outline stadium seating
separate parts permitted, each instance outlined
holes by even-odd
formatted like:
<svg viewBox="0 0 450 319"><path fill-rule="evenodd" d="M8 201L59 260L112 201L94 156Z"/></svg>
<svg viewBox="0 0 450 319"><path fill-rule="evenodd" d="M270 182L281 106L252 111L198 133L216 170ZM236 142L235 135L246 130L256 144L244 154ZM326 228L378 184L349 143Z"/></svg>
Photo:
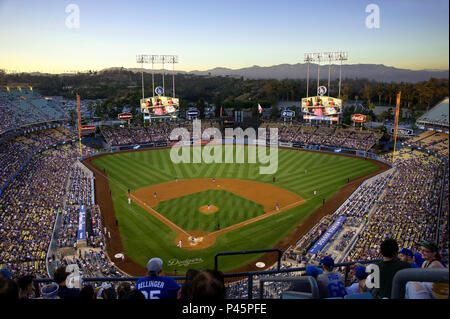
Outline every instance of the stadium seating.
<svg viewBox="0 0 450 319"><path fill-rule="evenodd" d="M10 88L10 90L2 89L0 96L0 118L4 119L0 125L0 133L1 133L7 130L19 128L24 125L60 120L68 120L67 114L55 103L51 100L48 100L43 97L36 91L32 91L28 88L22 88L19 90L16 88Z"/></svg>

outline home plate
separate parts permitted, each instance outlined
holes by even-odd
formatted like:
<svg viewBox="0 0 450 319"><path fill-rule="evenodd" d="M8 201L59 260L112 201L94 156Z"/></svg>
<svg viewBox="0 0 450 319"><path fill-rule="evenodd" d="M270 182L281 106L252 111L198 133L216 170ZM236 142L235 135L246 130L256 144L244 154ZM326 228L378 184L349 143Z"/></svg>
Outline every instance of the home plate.
<svg viewBox="0 0 450 319"><path fill-rule="evenodd" d="M261 262L257 262L255 265L257 266L255 267L261 268L265 267L265 263Z"/></svg>

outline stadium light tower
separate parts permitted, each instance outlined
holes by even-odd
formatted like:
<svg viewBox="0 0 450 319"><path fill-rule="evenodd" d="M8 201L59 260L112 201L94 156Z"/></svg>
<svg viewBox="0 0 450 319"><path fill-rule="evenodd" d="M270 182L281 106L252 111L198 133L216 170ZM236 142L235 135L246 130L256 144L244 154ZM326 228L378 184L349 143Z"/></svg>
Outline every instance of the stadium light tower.
<svg viewBox="0 0 450 319"><path fill-rule="evenodd" d="M154 66L155 63L161 63L163 71L162 77L163 83L163 90L165 93L165 71L164 64L168 63L173 65L173 97L175 97L175 87L174 68L174 64L178 62L178 55L137 55L136 61L142 65L142 94L144 99L145 97L144 91L143 68L143 63L151 63L152 67L152 95L155 94Z"/></svg>
<svg viewBox="0 0 450 319"><path fill-rule="evenodd" d="M325 52L323 53L317 52L315 53L304 53L304 60L307 64L307 97L309 97L309 66L310 62L318 62L318 71L317 84L317 88L319 88L320 80L320 62L324 60L328 60L329 64L328 81L328 85L327 90L329 95L330 89L331 67L331 61L340 61L339 84L339 92L338 96L340 99L341 93L341 77L342 61L348 60L348 52Z"/></svg>
<svg viewBox="0 0 450 319"><path fill-rule="evenodd" d="M149 55L137 55L136 60L136 62L141 64L141 69L142 87L142 98L145 98L144 89L144 85L143 68L143 64L145 63L149 63Z"/></svg>

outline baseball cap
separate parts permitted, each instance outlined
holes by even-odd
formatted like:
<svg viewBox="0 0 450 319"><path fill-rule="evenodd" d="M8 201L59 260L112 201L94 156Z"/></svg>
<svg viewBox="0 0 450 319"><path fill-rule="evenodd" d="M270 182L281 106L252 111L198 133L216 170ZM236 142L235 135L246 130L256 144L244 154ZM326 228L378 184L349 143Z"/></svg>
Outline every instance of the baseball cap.
<svg viewBox="0 0 450 319"><path fill-rule="evenodd" d="M326 267L334 267L334 262L333 258L329 257L331 256L328 256L324 257L324 258L320 260L321 264Z"/></svg>
<svg viewBox="0 0 450 319"><path fill-rule="evenodd" d="M61 266L55 271L53 276L56 283L60 283L66 280L67 276L71 273L70 272L66 272L66 266Z"/></svg>
<svg viewBox="0 0 450 319"><path fill-rule="evenodd" d="M8 279L11 279L13 274L11 272L8 268L4 267L6 268L1 269L0 271L0 275L1 275Z"/></svg>
<svg viewBox="0 0 450 319"><path fill-rule="evenodd" d="M438 247L436 243L432 241L423 241L419 243L419 246L421 246L425 247L431 251L432 252L438 252Z"/></svg>
<svg viewBox="0 0 450 319"><path fill-rule="evenodd" d="M354 270L356 278L359 280L362 280L367 278L368 277L368 273L366 271L365 267L360 265L356 266L355 266Z"/></svg>
<svg viewBox="0 0 450 319"><path fill-rule="evenodd" d="M147 264L147 269L150 274L150 272L159 273L162 269L163 261L159 258L155 257L155 258L150 259Z"/></svg>
<svg viewBox="0 0 450 319"><path fill-rule="evenodd" d="M54 283L50 283L50 284L44 286L41 290L42 297L45 299L56 299L58 295L58 285Z"/></svg>
<svg viewBox="0 0 450 319"><path fill-rule="evenodd" d="M413 253L410 249L404 248L402 248L399 253L400 254L402 254L406 256L413 257Z"/></svg>
<svg viewBox="0 0 450 319"><path fill-rule="evenodd" d="M314 265L311 265L306 267L306 273L307 275L315 277L316 276L323 273L323 271L321 269Z"/></svg>

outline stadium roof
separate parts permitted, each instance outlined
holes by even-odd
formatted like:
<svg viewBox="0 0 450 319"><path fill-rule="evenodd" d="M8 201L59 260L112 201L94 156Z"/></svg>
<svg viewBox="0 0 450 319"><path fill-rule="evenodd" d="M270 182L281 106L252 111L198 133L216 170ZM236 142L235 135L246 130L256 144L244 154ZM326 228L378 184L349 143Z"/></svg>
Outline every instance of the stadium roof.
<svg viewBox="0 0 450 319"><path fill-rule="evenodd" d="M448 127L449 125L449 97L447 97L435 106L429 111L420 117L417 121L418 124L423 124L440 125Z"/></svg>

